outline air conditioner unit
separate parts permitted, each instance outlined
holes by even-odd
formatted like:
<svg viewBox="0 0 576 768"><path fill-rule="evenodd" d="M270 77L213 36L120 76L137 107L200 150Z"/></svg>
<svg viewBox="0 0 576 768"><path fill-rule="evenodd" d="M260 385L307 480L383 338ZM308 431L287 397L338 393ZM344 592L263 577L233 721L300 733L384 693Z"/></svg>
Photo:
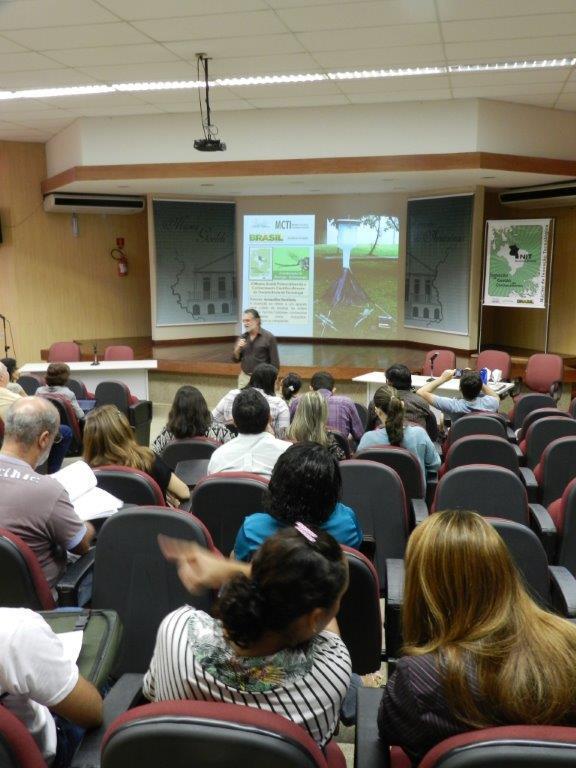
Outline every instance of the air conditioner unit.
<svg viewBox="0 0 576 768"><path fill-rule="evenodd" d="M564 207L576 206L576 181L570 181L561 183L530 187L515 189L502 192L499 194L500 204L509 206L524 208L532 208L555 207L566 206Z"/></svg>
<svg viewBox="0 0 576 768"><path fill-rule="evenodd" d="M113 195L99 195L64 193L51 193L44 197L43 206L45 211L51 213L125 214L139 213L145 209L145 198L133 196Z"/></svg>

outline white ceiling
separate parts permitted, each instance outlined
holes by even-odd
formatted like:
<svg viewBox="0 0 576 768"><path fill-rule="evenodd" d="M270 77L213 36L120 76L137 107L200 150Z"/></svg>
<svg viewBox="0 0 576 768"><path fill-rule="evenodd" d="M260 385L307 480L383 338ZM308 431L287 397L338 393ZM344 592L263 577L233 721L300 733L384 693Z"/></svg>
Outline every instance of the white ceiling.
<svg viewBox="0 0 576 768"><path fill-rule="evenodd" d="M0 0L0 90L9 90L119 82L196 79L195 53L203 52L212 57L209 74L216 76L318 72L417 65L447 65L572 56L576 53L576 0L314 0ZM222 110L301 107L454 98L492 98L566 110L576 110L576 72L572 69L486 73L219 89L213 89L214 118ZM46 141L80 116L108 116L199 111L197 93L189 91L158 92L0 101L0 140Z"/></svg>

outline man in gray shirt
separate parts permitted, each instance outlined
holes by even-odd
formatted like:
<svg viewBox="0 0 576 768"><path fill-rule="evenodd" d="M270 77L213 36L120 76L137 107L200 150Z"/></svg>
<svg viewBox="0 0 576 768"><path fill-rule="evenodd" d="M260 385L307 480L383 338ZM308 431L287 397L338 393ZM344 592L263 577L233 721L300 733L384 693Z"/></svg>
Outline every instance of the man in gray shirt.
<svg viewBox="0 0 576 768"><path fill-rule="evenodd" d="M462 398L441 397L434 395L434 390L454 377L455 370L445 370L442 375L418 389L416 394L424 398L427 402L445 415L450 417L452 422L462 415L473 412L498 412L500 401L498 395L487 385L483 383L479 372L465 369L460 380L460 390Z"/></svg>
<svg viewBox="0 0 576 768"><path fill-rule="evenodd" d="M94 533L93 525L81 521L75 511L63 486L51 477L39 474L33 470L46 460L55 438L59 433L59 417L56 408L47 400L37 397L20 398L10 406L5 415L5 430L4 441L0 454L0 526L19 536L33 550L50 585L54 585L62 574L67 561L67 551L80 555L87 552Z"/></svg>

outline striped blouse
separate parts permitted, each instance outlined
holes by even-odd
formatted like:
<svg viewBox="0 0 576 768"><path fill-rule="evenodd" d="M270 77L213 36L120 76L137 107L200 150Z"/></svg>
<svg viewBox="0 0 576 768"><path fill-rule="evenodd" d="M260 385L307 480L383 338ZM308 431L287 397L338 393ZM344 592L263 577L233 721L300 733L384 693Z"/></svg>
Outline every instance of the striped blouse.
<svg viewBox="0 0 576 768"><path fill-rule="evenodd" d="M189 606L184 606L166 617L160 626L151 665L144 679L143 694L151 701L194 699L246 705L280 714L305 728L321 748L330 740L337 725L342 702L350 681L351 665L348 650L339 636L327 631L322 632L305 645L287 649L266 657L237 657L223 635L221 622Z"/></svg>

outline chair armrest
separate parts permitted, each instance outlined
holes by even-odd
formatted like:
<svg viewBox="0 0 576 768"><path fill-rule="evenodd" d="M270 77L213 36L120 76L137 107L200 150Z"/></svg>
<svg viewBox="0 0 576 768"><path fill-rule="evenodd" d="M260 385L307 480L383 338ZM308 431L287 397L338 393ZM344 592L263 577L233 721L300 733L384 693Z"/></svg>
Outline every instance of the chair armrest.
<svg viewBox="0 0 576 768"><path fill-rule="evenodd" d="M515 387L508 392L511 398L517 397L520 393L523 382L523 377L516 377L512 380Z"/></svg>
<svg viewBox="0 0 576 768"><path fill-rule="evenodd" d="M514 450L519 462L520 466L524 466L526 463L526 457L517 443L512 443Z"/></svg>
<svg viewBox="0 0 576 768"><path fill-rule="evenodd" d="M517 435L513 428L508 424L506 427L506 437L508 441L514 444L517 444L518 440L517 439Z"/></svg>
<svg viewBox="0 0 576 768"><path fill-rule="evenodd" d="M405 568L403 559L388 559L385 561L386 577L386 590L385 595L387 607L398 606L403 606L404 586L404 576Z"/></svg>
<svg viewBox="0 0 576 768"><path fill-rule="evenodd" d="M410 506L412 514L412 518L414 522L414 526L418 525L428 518L428 508L425 500L417 498L410 500Z"/></svg>
<svg viewBox="0 0 576 768"><path fill-rule="evenodd" d="M529 503L530 527L535 531L542 542L547 554L549 562L553 562L555 555L557 544L557 531L555 523L545 507L541 504Z"/></svg>
<svg viewBox="0 0 576 768"><path fill-rule="evenodd" d="M425 499L429 509L432 505L438 484L438 472L429 472L426 476L426 494Z"/></svg>
<svg viewBox="0 0 576 768"><path fill-rule="evenodd" d="M362 541L358 550L373 563L375 558L376 550L376 541L374 536L370 535L364 534Z"/></svg>
<svg viewBox="0 0 576 768"><path fill-rule="evenodd" d="M555 609L562 615L567 618L572 618L576 617L576 580L570 571L566 568L562 566L549 566L549 571L551 579L552 595L552 602Z"/></svg>
<svg viewBox="0 0 576 768"><path fill-rule="evenodd" d="M95 558L95 549L93 546L88 552L66 568L64 573L56 585L56 589L58 594L58 603L59 607L70 607L78 605L78 594L81 583L84 579L93 569Z"/></svg>
<svg viewBox="0 0 576 768"><path fill-rule="evenodd" d="M137 403L128 407L129 422L131 426L135 426L138 424L145 423L151 420L153 411L152 402L148 400L142 400Z"/></svg>
<svg viewBox="0 0 576 768"><path fill-rule="evenodd" d="M527 467L519 466L520 478L525 486L529 502L536 502L538 498L539 487L533 471Z"/></svg>
<svg viewBox="0 0 576 768"><path fill-rule="evenodd" d="M388 745L380 739L378 731L377 716L382 694L382 689L363 687L358 690L357 705L357 714L355 738L354 768L390 768L390 751Z"/></svg>
<svg viewBox="0 0 576 768"><path fill-rule="evenodd" d="M122 675L112 688L104 700L104 708L103 722L101 726L86 733L71 763L71 768L99 768L100 762L100 749L105 732L113 721L120 715L139 703L142 696L142 674L131 673Z"/></svg>

